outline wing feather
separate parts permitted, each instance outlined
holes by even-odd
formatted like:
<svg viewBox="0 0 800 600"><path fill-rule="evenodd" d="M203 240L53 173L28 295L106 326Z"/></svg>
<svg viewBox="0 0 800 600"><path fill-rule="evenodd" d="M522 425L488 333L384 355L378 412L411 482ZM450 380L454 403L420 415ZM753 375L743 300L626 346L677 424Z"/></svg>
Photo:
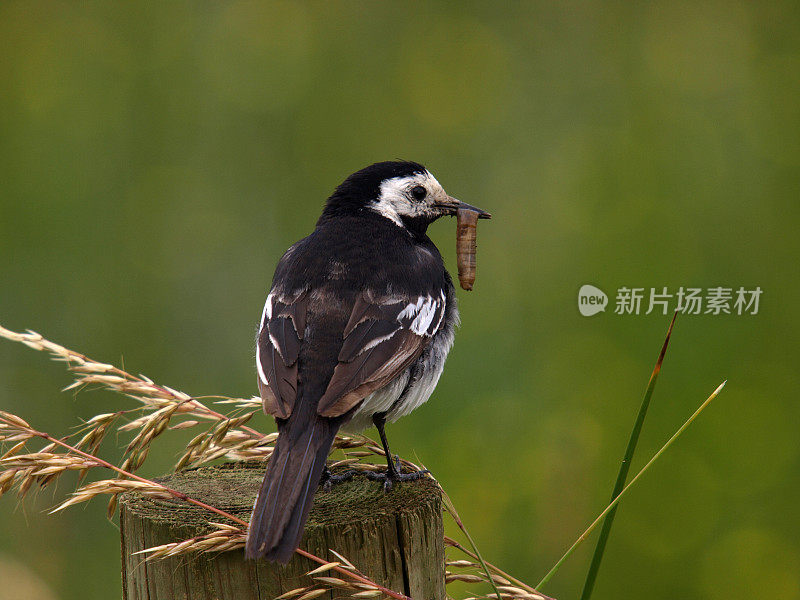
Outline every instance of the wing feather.
<svg viewBox="0 0 800 600"><path fill-rule="evenodd" d="M317 413L326 417L341 416L356 406L362 399L390 382L418 358L442 324L447 301L443 293L436 297L430 295L377 297L360 293L355 299L342 335L342 340L333 374L317 406ZM267 297L257 343L257 364L259 375L259 388L265 412L277 418L286 419L291 415L297 397L298 377L298 360L302 347L308 316L309 294L308 290L288 296L272 293Z"/></svg>
<svg viewBox="0 0 800 600"><path fill-rule="evenodd" d="M398 323L390 320L377 320L371 319L361 323L352 331L351 335L345 337L340 353L338 357L339 362L349 363L353 361L357 356L389 338L399 330Z"/></svg>
<svg viewBox="0 0 800 600"><path fill-rule="evenodd" d="M290 297L279 297L273 292L268 296L262 316L262 320L257 341L257 354L256 358L259 375L259 388L265 412L275 417L284 419L290 417L297 395L298 359L305 328L308 296L305 291Z"/></svg>
<svg viewBox="0 0 800 600"><path fill-rule="evenodd" d="M387 384L419 357L441 325L445 308L445 297L442 293L439 297L425 296L411 297L401 300L396 297L372 299L363 294L355 301L349 321L343 332L343 343L333 375L324 394L318 404L317 411L321 416L332 417L343 415L369 394Z"/></svg>

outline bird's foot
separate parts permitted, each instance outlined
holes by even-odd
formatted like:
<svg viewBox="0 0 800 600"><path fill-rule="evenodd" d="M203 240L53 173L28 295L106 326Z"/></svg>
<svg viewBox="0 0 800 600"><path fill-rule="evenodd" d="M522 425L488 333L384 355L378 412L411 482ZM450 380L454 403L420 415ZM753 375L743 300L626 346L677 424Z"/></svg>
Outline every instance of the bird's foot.
<svg viewBox="0 0 800 600"><path fill-rule="evenodd" d="M322 486L324 491L330 491L334 485L350 480L357 472L354 470L349 470L338 473L334 473L326 466L323 471L320 483Z"/></svg>
<svg viewBox="0 0 800 600"><path fill-rule="evenodd" d="M385 490L387 492L391 490L395 482L415 481L424 477L430 471L424 470L408 473L393 473L388 471L384 472L366 472L366 476L370 479L379 481L383 481L384 492Z"/></svg>
<svg viewBox="0 0 800 600"><path fill-rule="evenodd" d="M367 471L365 474L369 479L383 482L384 490L387 492L391 490L395 482L410 481L415 481L420 479L430 472L426 469L409 473L402 473L400 460L398 455L394 455L393 467L387 467L386 472L373 472Z"/></svg>

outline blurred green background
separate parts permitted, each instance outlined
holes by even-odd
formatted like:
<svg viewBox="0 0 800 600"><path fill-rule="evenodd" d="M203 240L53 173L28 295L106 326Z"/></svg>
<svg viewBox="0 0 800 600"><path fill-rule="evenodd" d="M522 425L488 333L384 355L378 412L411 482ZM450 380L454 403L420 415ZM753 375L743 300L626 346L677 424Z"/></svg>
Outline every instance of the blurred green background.
<svg viewBox="0 0 800 600"><path fill-rule="evenodd" d="M275 264L286 247L310 231L327 195L348 174L374 161L403 157L425 163L450 193L495 214L480 226L476 291L459 295L463 326L432 402L388 430L395 451L425 463L445 486L486 558L534 585L605 505L640 399L669 321L661 314L616 316L612 298L618 287L762 287L759 314L680 317L633 467L637 469L724 378L730 380L723 394L629 495L618 514L594 598L800 598L800 451L797 358L800 236L800 11L795 3L358 3L76 3L4 2L0 5L0 324L15 330L33 328L59 343L192 394L254 395L253 335ZM0 502L0 598L115 598L120 590L118 533L100 501L53 516L44 513L69 487L18 503L11 495ZM22 414L37 427L62 436L80 419L128 405L119 398L97 392L59 393L71 380L61 366L18 344L0 341L0 408ZM545 592L563 599L578 596L595 538L561 569ZM155 476L169 470L186 437L177 432L157 443L142 473ZM577 289L588 282L612 295L610 310L587 319L577 311ZM453 220L434 224L430 233L455 271ZM273 424L260 415L254 425L272 430Z"/></svg>

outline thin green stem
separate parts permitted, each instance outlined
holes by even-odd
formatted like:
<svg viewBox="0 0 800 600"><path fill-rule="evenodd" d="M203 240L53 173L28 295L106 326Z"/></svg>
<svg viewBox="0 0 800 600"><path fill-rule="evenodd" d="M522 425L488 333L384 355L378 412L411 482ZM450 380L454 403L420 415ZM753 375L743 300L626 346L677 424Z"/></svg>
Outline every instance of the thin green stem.
<svg viewBox="0 0 800 600"><path fill-rule="evenodd" d="M643 425L668 346L673 328L678 312L676 311L672 318L661 350L651 375L625 451L611 497L611 502L615 499L625 486L629 470ZM616 512L616 507L608 513L603 523L586 578L580 600L589 600L600 566Z"/></svg>
<svg viewBox="0 0 800 600"><path fill-rule="evenodd" d="M612 501L606 508L579 537L541 581L534 588L541 589L552 577L566 560L574 551L592 532L600 522L604 518L616 507L624 495L634 484L673 443L700 414L720 392L728 381L724 381L700 406L692 415L658 451L648 462L631 480Z"/></svg>

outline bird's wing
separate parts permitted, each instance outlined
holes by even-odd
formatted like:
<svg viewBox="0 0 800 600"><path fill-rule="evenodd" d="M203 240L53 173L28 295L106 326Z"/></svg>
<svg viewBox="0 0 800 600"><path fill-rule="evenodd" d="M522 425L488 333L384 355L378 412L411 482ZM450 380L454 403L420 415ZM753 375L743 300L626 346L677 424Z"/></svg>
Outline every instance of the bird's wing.
<svg viewBox="0 0 800 600"><path fill-rule="evenodd" d="M335 417L343 415L369 394L387 384L411 364L419 356L442 325L444 320L446 300L444 294L381 298L363 292L356 299L348 322L343 331L343 341L334 373L317 407L318 414L327 417Z"/></svg>
<svg viewBox="0 0 800 600"><path fill-rule="evenodd" d="M297 396L298 372L297 362L306 326L306 316L308 305L308 291L304 290L291 296L280 295L273 291L267 298L262 315L256 347L256 362L259 375L259 388L265 412L277 418L285 419L290 416Z"/></svg>

